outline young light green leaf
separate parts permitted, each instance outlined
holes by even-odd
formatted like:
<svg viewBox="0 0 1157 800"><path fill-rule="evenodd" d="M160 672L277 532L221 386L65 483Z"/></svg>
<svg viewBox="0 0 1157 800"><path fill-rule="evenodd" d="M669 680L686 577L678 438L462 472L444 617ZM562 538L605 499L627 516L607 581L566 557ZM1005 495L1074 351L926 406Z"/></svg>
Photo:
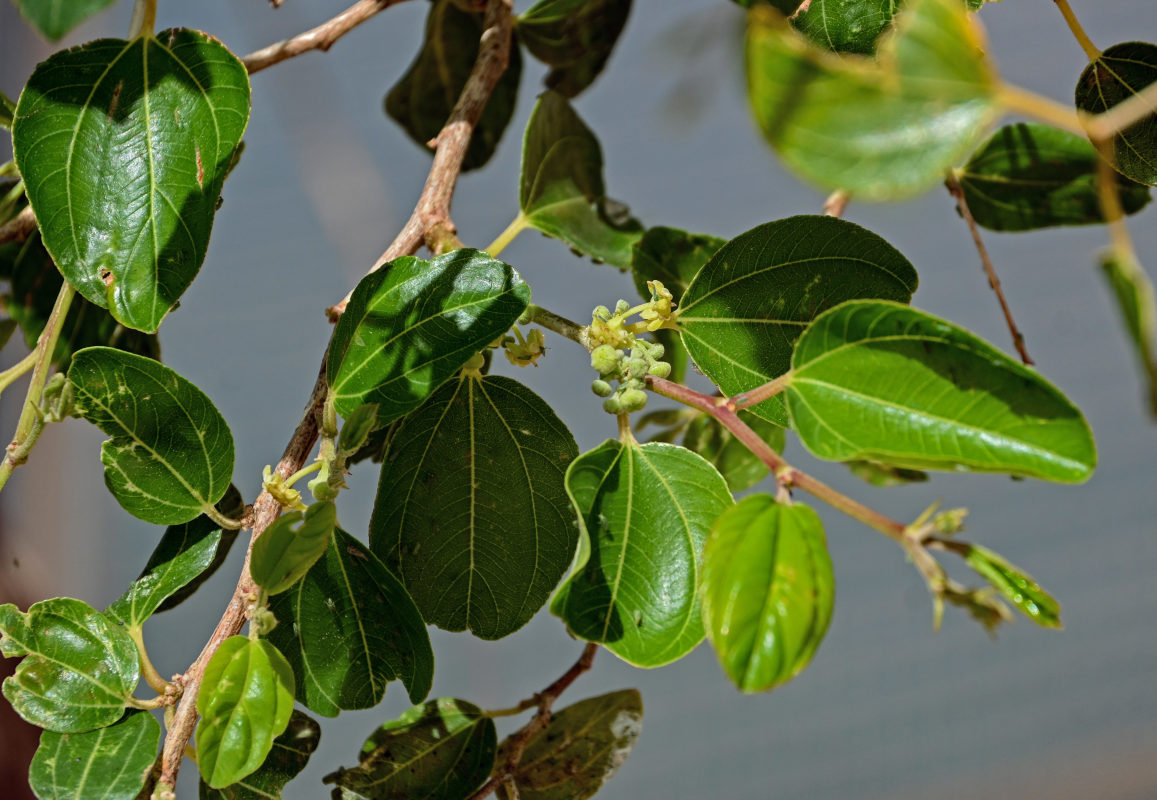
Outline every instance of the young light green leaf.
<svg viewBox="0 0 1157 800"><path fill-rule="evenodd" d="M1146 42L1128 42L1109 47L1083 71L1076 88L1075 99L1077 109L1093 114L1102 113L1142 91L1157 80L1157 45ZM1115 136L1113 142L1115 168L1134 181L1150 185L1157 185L1157 108L1151 113Z"/></svg>
<svg viewBox="0 0 1157 800"><path fill-rule="evenodd" d="M13 675L3 682L3 694L22 718L39 727L62 733L78 733L110 725L121 717L139 679L139 660L136 646L126 632L87 604L71 598L56 598L33 604L24 614L11 604L0 606L0 653L6 657L24 657Z"/></svg>
<svg viewBox="0 0 1157 800"><path fill-rule="evenodd" d="M410 709L397 719L383 725L369 736L359 754L360 765L351 769L342 768L324 778L324 782L338 787L334 796L347 800L402 800L406 798L421 798L425 800L459 800L469 795L487 779L495 763L496 735L494 722L475 706L462 700L441 698Z"/></svg>
<svg viewBox="0 0 1157 800"><path fill-rule="evenodd" d="M1091 431L1079 410L1058 390L1036 373L968 332L948 322L900 304L878 301L851 301L826 312L811 325L797 343L786 393L791 422L806 447L819 458L834 460L869 459L903 467L1001 472L1069 483L1086 481L1096 464L1096 453Z"/></svg>
<svg viewBox="0 0 1157 800"><path fill-rule="evenodd" d="M294 710L285 731L274 740L269 754L260 768L235 783L222 788L214 789L201 780L199 788L199 800L280 800L283 787L304 769L320 740L321 732L320 724L303 713Z"/></svg>
<svg viewBox="0 0 1157 800"><path fill-rule="evenodd" d="M565 621L574 636L601 644L624 660L637 666L653 667L672 662L691 651L705 637L697 596L702 545L715 518L733 502L724 480L707 461L684 448L663 443L625 444L611 440L577 458L567 471L567 490L578 513L581 539L572 572L551 603L551 611Z"/></svg>
<svg viewBox="0 0 1157 800"><path fill-rule="evenodd" d="M357 407L348 417L342 427L338 437L337 446L339 453L347 458L358 452L367 442L374 431L378 415L378 406L372 402Z"/></svg>
<svg viewBox="0 0 1157 800"><path fill-rule="evenodd" d="M824 311L846 300L871 297L907 302L918 285L917 274L908 260L881 237L853 223L827 216L798 216L761 225L735 238L718 250L694 279L683 296L678 318L682 339L695 363L729 396L755 388L783 374L789 369L793 345L810 321ZM751 413L782 426L787 422L782 398L774 397L750 408Z"/></svg>
<svg viewBox="0 0 1157 800"><path fill-rule="evenodd" d="M756 484L768 474L770 468L736 438L714 417L703 414L691 421L684 435L682 445L700 455L713 464L727 482L729 488L733 493L745 490ZM761 419L746 411L739 411L740 418L777 452L782 452L786 437L786 429Z"/></svg>
<svg viewBox="0 0 1157 800"><path fill-rule="evenodd" d="M346 310L336 326L329 351L327 377L339 413L346 418L362 403L373 402L379 405L377 425L382 426L419 406L429 395L463 366L472 356L508 330L525 309L530 299L530 289L510 266L476 250L461 249L428 261L404 256L365 277L354 290Z"/></svg>
<svg viewBox="0 0 1157 800"><path fill-rule="evenodd" d="M1000 128L974 153L965 166L955 171L973 217L980 226L999 231L1021 231L1055 226L1103 223L1096 185L1099 155L1088 139L1040 123L1018 123ZM1148 187L1124 179L1118 183L1118 196L1126 213L1131 214L1141 210L1151 199Z"/></svg>
<svg viewBox="0 0 1157 800"><path fill-rule="evenodd" d="M794 27L819 46L838 53L873 55L876 51L876 43L882 33L888 29L901 3L897 0L814 0L800 8L792 19Z"/></svg>
<svg viewBox="0 0 1157 800"><path fill-rule="evenodd" d="M335 505L331 502L319 502L312 505L304 512L291 512L284 514L253 543L250 567L250 573L255 583L273 596L289 589L299 581L325 553L331 543L337 521Z"/></svg>
<svg viewBox="0 0 1157 800"><path fill-rule="evenodd" d="M291 590L271 598L270 608L280 623L268 637L288 658L300 680L297 687L297 699L314 712L331 718L343 710L375 707L381 700L388 682L400 678L414 703L428 694L433 678L433 654L421 615L399 580L360 542L339 528L335 528L327 552Z"/></svg>
<svg viewBox="0 0 1157 800"><path fill-rule="evenodd" d="M1035 623L1043 627L1062 628L1059 603L1028 575L996 553L977 545L969 545L965 562L983 577L1011 603Z"/></svg>
<svg viewBox="0 0 1157 800"><path fill-rule="evenodd" d="M112 4L116 0L14 0L22 16L42 34L52 40L60 39L73 28Z"/></svg>
<svg viewBox="0 0 1157 800"><path fill-rule="evenodd" d="M483 639L499 639L522 627L543 605L573 559L578 534L564 485L565 470L579 453L572 435L546 402L517 381L501 376L466 376L446 384L421 407L407 417L393 440L382 471L370 529L371 548L403 581L426 622L453 631L468 629Z"/></svg>
<svg viewBox="0 0 1157 800"><path fill-rule="evenodd" d="M631 267L633 244L643 235L643 228L626 207L606 197L604 186L602 153L597 139L561 94L548 90L539 99L528 122L523 142L519 203L522 217L527 225L566 243L579 252L622 269Z"/></svg>
<svg viewBox="0 0 1157 800"><path fill-rule="evenodd" d="M106 39L56 53L37 67L21 95L13 125L13 151L49 253L67 280L88 300L109 310L122 325L153 333L201 268L226 170L245 129L250 107L249 79L244 65L215 38L191 30L171 30L129 41Z"/></svg>
<svg viewBox="0 0 1157 800"><path fill-rule="evenodd" d="M641 732L643 716L641 696L637 690L628 689L586 699L555 712L546 726L529 739L514 775L519 800L584 800L596 794L624 763ZM511 740L507 739L499 749L497 761L502 764L509 755Z"/></svg>
<svg viewBox="0 0 1157 800"><path fill-rule="evenodd" d="M422 49L408 70L385 98L385 112L399 124L416 143L425 149L446 123L467 81L477 57L480 37L483 31L483 15L462 10L451 0L435 0L428 13ZM463 171L482 167L492 156L513 114L520 80L521 58L518 47L511 47L508 66L497 83L474 130L463 164Z"/></svg>
<svg viewBox="0 0 1157 800"><path fill-rule="evenodd" d="M40 800L137 800L156 757L161 735L161 726L149 712L131 711L115 724L84 733L60 733L45 731L41 734L40 743L29 769L29 784Z"/></svg>
<svg viewBox="0 0 1157 800"><path fill-rule="evenodd" d="M196 731L197 762L202 779L209 787L218 789L235 783L260 768L271 751L274 739L287 728L293 710L294 673L284 656L268 641L235 636L222 643L205 668L196 706L201 718Z"/></svg>
<svg viewBox="0 0 1157 800"><path fill-rule="evenodd" d="M926 482L929 478L926 472L888 465L876 461L864 460L852 460L845 463L851 474L874 486L881 487L890 487L911 483Z"/></svg>
<svg viewBox="0 0 1157 800"><path fill-rule="evenodd" d="M540 0L518 17L515 24L519 39L533 56L553 68L545 81L547 87L571 99L587 88L601 73L624 27L631 8L631 0Z"/></svg>
<svg viewBox="0 0 1157 800"><path fill-rule="evenodd" d="M770 495L753 495L741 501L718 518L704 548L702 584L703 615L707 633L729 678L745 693L767 691L791 679L810 662L829 625L834 605L834 576L821 521L814 511L804 505L781 505Z"/></svg>
<svg viewBox="0 0 1157 800"><path fill-rule="evenodd" d="M101 446L106 484L123 508L140 519L159 524L181 524L210 511L229 489L234 463L234 443L228 425L207 396L186 379L152 359L104 347L93 347L75 353L67 376L74 388L75 413L113 437Z"/></svg>
<svg viewBox="0 0 1157 800"><path fill-rule="evenodd" d="M1113 293L1127 330L1147 379L1150 411L1157 416L1157 294L1147 274L1131 253L1118 255L1110 252L1101 257L1101 267Z"/></svg>
<svg viewBox="0 0 1157 800"><path fill-rule="evenodd" d="M981 35L960 0L908 0L892 31L881 42L878 59L838 56L811 44L776 13L754 9L749 18L747 45L748 92L753 114L766 138L790 167L808 179L829 188L849 191L858 199L890 200L914 195L937 182L970 151L999 111L995 98L996 79L985 60Z"/></svg>

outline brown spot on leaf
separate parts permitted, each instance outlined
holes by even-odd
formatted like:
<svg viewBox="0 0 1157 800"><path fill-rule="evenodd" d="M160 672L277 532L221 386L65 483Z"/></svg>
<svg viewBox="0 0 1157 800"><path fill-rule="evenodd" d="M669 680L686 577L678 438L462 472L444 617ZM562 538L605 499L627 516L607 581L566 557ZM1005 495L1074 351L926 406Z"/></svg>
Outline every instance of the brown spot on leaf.
<svg viewBox="0 0 1157 800"><path fill-rule="evenodd" d="M119 105L119 99L123 86L123 80L118 82L113 91L108 111L108 117L109 121L113 121Z"/></svg>
<svg viewBox="0 0 1157 800"><path fill-rule="evenodd" d="M100 278L107 288L113 285L114 279L113 273L109 270L105 268L102 268L99 273Z"/></svg>
<svg viewBox="0 0 1157 800"><path fill-rule="evenodd" d="M195 149L196 167L197 165L196 178L199 187L203 188L204 171L204 167L200 149L197 145Z"/></svg>

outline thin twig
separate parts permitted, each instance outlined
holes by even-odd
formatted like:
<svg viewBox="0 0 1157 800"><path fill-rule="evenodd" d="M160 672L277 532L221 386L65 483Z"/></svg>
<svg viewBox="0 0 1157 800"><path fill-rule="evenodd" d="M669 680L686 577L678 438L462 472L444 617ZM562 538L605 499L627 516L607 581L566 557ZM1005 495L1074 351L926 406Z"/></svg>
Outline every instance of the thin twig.
<svg viewBox="0 0 1157 800"><path fill-rule="evenodd" d="M850 193L842 189L837 189L829 195L824 204L822 213L826 216L841 218L845 211L851 197Z"/></svg>
<svg viewBox="0 0 1157 800"><path fill-rule="evenodd" d="M535 304L531 303L527 309L529 323L537 324L579 344L588 350L592 350L594 346L590 339L588 329L568 319Z"/></svg>
<svg viewBox="0 0 1157 800"><path fill-rule="evenodd" d="M1092 42L1072 10L1067 0L1054 0L1072 33L1090 61L1095 61L1100 57L1101 51Z"/></svg>
<svg viewBox="0 0 1157 800"><path fill-rule="evenodd" d="M1086 126L1088 134L1093 140L1106 140L1148 116L1157 114L1157 80L1136 94L1091 119Z"/></svg>
<svg viewBox="0 0 1157 800"><path fill-rule="evenodd" d="M955 200L959 213L966 222L968 226L990 286L996 295L1000 305L1016 349L1025 365L1035 364L1027 351L1023 335L1016 324L1009 304L1004 294L1001 283L981 237L979 228L969 208L963 188L955 174L949 173L946 182L947 188Z"/></svg>
<svg viewBox="0 0 1157 800"><path fill-rule="evenodd" d="M31 206L25 208L19 213L0 227L0 245L11 241L22 242L36 229L36 221Z"/></svg>
<svg viewBox="0 0 1157 800"><path fill-rule="evenodd" d="M313 50L327 51L335 42L351 30L387 8L405 0L361 0L331 19L312 29L254 52L241 59L250 75L280 62Z"/></svg>

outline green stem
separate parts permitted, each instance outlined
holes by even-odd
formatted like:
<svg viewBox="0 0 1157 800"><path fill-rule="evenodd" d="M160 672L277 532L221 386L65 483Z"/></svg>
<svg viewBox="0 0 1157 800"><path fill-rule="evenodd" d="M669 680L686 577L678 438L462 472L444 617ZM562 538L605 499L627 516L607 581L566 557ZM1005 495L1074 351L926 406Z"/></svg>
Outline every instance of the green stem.
<svg viewBox="0 0 1157 800"><path fill-rule="evenodd" d="M527 324L533 323L574 341L588 350L592 350L588 328L532 303L528 305L526 314Z"/></svg>
<svg viewBox="0 0 1157 800"><path fill-rule="evenodd" d="M165 695L172 685L162 677L150 660L144 643L142 630L139 625L128 628L127 632L137 647L142 675L150 687L160 695Z"/></svg>
<svg viewBox="0 0 1157 800"><path fill-rule="evenodd" d="M136 0L130 24L129 39L135 39L142 36L151 36L155 30L156 10L157 0Z"/></svg>
<svg viewBox="0 0 1157 800"><path fill-rule="evenodd" d="M733 396L727 400L735 410L740 410L756 405L781 393L787 385L790 373L786 373L754 389Z"/></svg>
<svg viewBox="0 0 1157 800"><path fill-rule="evenodd" d="M241 520L231 519L220 512L215 506L207 505L202 510L205 515L224 529L231 530L239 530L243 524Z"/></svg>
<svg viewBox="0 0 1157 800"><path fill-rule="evenodd" d="M1054 0L1072 33L1086 54L1090 62L1095 61L1100 58L1102 51L1094 45L1073 12L1068 0Z"/></svg>
<svg viewBox="0 0 1157 800"><path fill-rule="evenodd" d="M10 385L34 367L37 360L38 354L35 349L23 359L15 365L0 373L0 394Z"/></svg>
<svg viewBox="0 0 1157 800"><path fill-rule="evenodd" d="M165 707L170 703L166 697L160 696L150 700L143 700L133 697L128 698L126 705L134 709L147 710L151 710Z"/></svg>
<svg viewBox="0 0 1157 800"><path fill-rule="evenodd" d="M524 214L520 213L507 227L485 250L485 251L495 258L503 250L524 230L529 226L529 222Z"/></svg>
<svg viewBox="0 0 1157 800"><path fill-rule="evenodd" d="M1002 84L997 91L997 99L1006 111L1022 113L1081 136L1086 136L1085 121L1088 116L1054 100L1010 84Z"/></svg>
<svg viewBox="0 0 1157 800"><path fill-rule="evenodd" d="M298 471L281 483L284 488L290 488L299 480L317 471L322 468L323 462L319 460L314 462Z"/></svg>

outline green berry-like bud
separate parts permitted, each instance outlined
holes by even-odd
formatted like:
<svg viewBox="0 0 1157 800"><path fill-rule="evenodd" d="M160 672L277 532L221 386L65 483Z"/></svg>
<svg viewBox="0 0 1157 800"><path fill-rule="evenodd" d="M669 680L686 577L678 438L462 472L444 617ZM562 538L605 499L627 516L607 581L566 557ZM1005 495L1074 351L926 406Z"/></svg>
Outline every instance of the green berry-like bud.
<svg viewBox="0 0 1157 800"><path fill-rule="evenodd" d="M612 395L604 400L603 407L606 412L612 414L617 414L623 410L618 396Z"/></svg>
<svg viewBox="0 0 1157 800"><path fill-rule="evenodd" d="M641 377L646 374L648 365L645 359L641 358L633 358L628 361L627 369L632 376Z"/></svg>
<svg viewBox="0 0 1157 800"><path fill-rule="evenodd" d="M596 379L591 384L592 391L599 397L609 397L614 391L611 385L606 380Z"/></svg>
<svg viewBox="0 0 1157 800"><path fill-rule="evenodd" d="M615 314L622 314L628 311L631 307L629 302L624 299L619 299L616 304L615 309Z"/></svg>
<svg viewBox="0 0 1157 800"><path fill-rule="evenodd" d="M639 411L645 407L647 400L647 396L645 392L634 388L629 388L622 392L620 398L620 404L623 411L628 412Z"/></svg>
<svg viewBox="0 0 1157 800"><path fill-rule="evenodd" d="M605 344L597 347L591 352L591 367L603 375L613 372L618 369L620 358L620 353L610 345Z"/></svg>
<svg viewBox="0 0 1157 800"><path fill-rule="evenodd" d="M652 343L650 347L650 355L656 359L661 359L665 353L665 347L659 343Z"/></svg>
<svg viewBox="0 0 1157 800"><path fill-rule="evenodd" d="M593 311L593 317L605 321L609 320L611 316L610 310L605 305L598 305Z"/></svg>
<svg viewBox="0 0 1157 800"><path fill-rule="evenodd" d="M656 361L650 366L650 373L656 377L661 378L667 378L671 372L671 366L668 362Z"/></svg>

